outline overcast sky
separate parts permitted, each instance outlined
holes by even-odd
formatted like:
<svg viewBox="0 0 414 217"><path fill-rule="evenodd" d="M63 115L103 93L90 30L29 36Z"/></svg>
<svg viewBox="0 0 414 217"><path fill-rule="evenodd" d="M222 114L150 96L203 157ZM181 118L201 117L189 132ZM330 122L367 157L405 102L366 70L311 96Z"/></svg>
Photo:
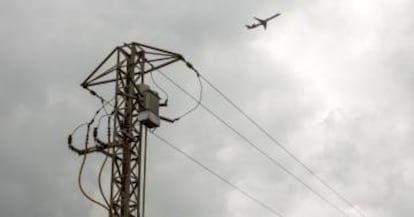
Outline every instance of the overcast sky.
<svg viewBox="0 0 414 217"><path fill-rule="evenodd" d="M66 137L74 127L90 118L99 106L99 102L78 85L115 46L126 42L135 41L183 54L207 77L328 183L362 210L369 217L411 217L414 191L414 15L414 2L407 0L361 0L333 1L327 0L259 1L213 0L207 1L173 0L129 1L93 0L37 1L1 0L0 5L0 103L0 215L5 217L74 216L98 217L107 215L104 211L84 198L77 187L77 173L82 159L67 149ZM252 149L241 139L200 108L174 125L163 123L157 132L242 189L287 217L319 216L330 217L342 215L292 178ZM248 217L252 216L267 217L275 216L153 137L149 139L147 190L147 217ZM325 188L205 85L204 103L291 170L318 192L352 216L361 216ZM190 109L194 103L160 76L154 73L155 78L169 93L170 107L161 111L172 118ZM163 69L194 94L198 93L197 79L182 63ZM103 156L96 155L88 164L84 178L88 191L98 197L96 173ZM253 16L265 18L277 12L283 14L269 23L266 32L261 27L248 31L243 25L254 22Z"/></svg>

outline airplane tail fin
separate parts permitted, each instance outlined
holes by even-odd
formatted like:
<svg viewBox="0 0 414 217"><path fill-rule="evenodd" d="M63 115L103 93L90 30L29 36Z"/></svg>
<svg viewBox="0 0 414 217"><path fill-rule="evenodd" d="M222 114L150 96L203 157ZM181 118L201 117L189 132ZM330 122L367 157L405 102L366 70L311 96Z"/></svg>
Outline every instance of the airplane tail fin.
<svg viewBox="0 0 414 217"><path fill-rule="evenodd" d="M266 31L267 27L267 23L265 23L267 22L263 23L263 26Z"/></svg>

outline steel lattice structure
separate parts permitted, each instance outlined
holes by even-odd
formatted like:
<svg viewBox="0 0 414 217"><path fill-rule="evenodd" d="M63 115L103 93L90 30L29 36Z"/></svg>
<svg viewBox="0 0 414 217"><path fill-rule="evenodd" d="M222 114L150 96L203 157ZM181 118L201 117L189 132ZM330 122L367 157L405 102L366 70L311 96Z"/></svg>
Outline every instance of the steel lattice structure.
<svg viewBox="0 0 414 217"><path fill-rule="evenodd" d="M141 217L144 215L145 191L145 164L146 160L147 130L149 126L138 119L138 115L144 110L143 103L144 98L142 86L146 74L183 59L183 57L179 54L156 48L138 43L133 42L115 48L98 66L86 79L81 85L84 88L104 100L94 89L98 86L112 83L115 86L114 107L113 135L111 140L106 143L100 141L98 146L76 151L80 154L88 154L94 152L100 152L105 154L112 159L111 176L111 183L109 203L109 217Z"/></svg>

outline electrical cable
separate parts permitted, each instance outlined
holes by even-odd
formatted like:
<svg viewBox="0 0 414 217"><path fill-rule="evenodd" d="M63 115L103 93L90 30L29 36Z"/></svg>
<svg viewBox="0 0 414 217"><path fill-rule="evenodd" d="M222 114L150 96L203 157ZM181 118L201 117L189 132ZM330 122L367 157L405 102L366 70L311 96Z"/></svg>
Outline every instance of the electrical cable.
<svg viewBox="0 0 414 217"><path fill-rule="evenodd" d="M102 103L103 108L105 112L105 115L103 115L99 118L98 123L95 128L98 129L99 129L101 122L101 121L104 117L108 117L107 130L107 137L108 145L110 142L111 133L110 135L111 128L110 127L111 121L111 117L114 113L114 111L113 111L110 113L109 114L105 107L108 104L116 98L114 96L111 100L107 101L104 103ZM109 210L110 205L108 200L103 190L102 183L102 174L105 166L108 159L108 155L106 155L100 167L98 175L98 185L101 196L104 200L104 201L108 208Z"/></svg>
<svg viewBox="0 0 414 217"><path fill-rule="evenodd" d="M203 94L203 87L202 82L200 78L200 74L196 71L194 71L196 74L197 78L199 82L199 96L197 100L196 99L196 104L190 109L181 115L180 115L172 120L174 121L177 121L188 115L196 110L200 105L202 100ZM155 70L157 71L161 74L165 74L159 69ZM153 67L155 66L151 63L148 63ZM153 79L152 72L151 73L150 72L152 80ZM158 87L159 87L156 83L155 81L154 84Z"/></svg>
<svg viewBox="0 0 414 217"><path fill-rule="evenodd" d="M153 83L165 96L165 103L168 103L169 96L166 90L161 87L156 81L153 75L153 71L151 71L150 74L151 79Z"/></svg>
<svg viewBox="0 0 414 217"><path fill-rule="evenodd" d="M102 183L102 174L105 166L108 159L108 156L106 155L103 162L102 163L99 170L98 177L98 184L100 192L101 195L104 200L107 207L111 207L110 206L109 202L103 190Z"/></svg>
<svg viewBox="0 0 414 217"><path fill-rule="evenodd" d="M245 196L258 204L273 214L280 217L284 216L279 212L275 210L271 207L267 205L247 192L243 190L225 178L196 159L189 154L179 148L171 143L170 142L159 135L155 133L150 131L153 135L174 150L180 153L193 162L203 169L233 188L241 193Z"/></svg>
<svg viewBox="0 0 414 217"><path fill-rule="evenodd" d="M210 81L205 77L202 75L200 75L201 79L202 79L214 90L221 96L231 105L256 127L267 137L287 154L295 161L299 164L309 173L316 178L317 181L327 188L339 198L347 205L352 208L356 210L355 205L351 202L344 196L336 190L318 175L308 166L291 152L290 150L283 145L276 139L256 121L250 116L245 112L228 97L218 88Z"/></svg>
<svg viewBox="0 0 414 217"><path fill-rule="evenodd" d="M115 98L116 97L112 97L109 101L107 101L102 98L104 100L102 101L101 101L103 109L106 115L109 115L108 110L107 112L106 107L108 104L112 106L113 107L115 106L111 103Z"/></svg>
<svg viewBox="0 0 414 217"><path fill-rule="evenodd" d="M87 125L88 125L89 122L85 122L80 124L76 127L75 127L71 134L68 135L74 135L77 131L78 130L83 127Z"/></svg>
<svg viewBox="0 0 414 217"><path fill-rule="evenodd" d="M112 112L101 116L98 120L98 123L96 127L99 128L100 124L101 124L101 120L104 118L109 116L109 117L113 115L114 112L112 110Z"/></svg>
<svg viewBox="0 0 414 217"><path fill-rule="evenodd" d="M102 174L105 166L108 159L108 155L105 155L104 161L102 163L99 170L98 177L98 184L101 195L105 202L108 208L110 206L109 202L103 190L102 183ZM113 112L110 112L112 113L102 116L99 120L97 126L97 128L99 128L101 121L102 118L106 116L108 117L107 130L107 138L108 144L110 143L111 139L111 115L113 115Z"/></svg>
<svg viewBox="0 0 414 217"><path fill-rule="evenodd" d="M74 129L70 135L69 133L68 143L71 144L72 142L72 136L81 128L87 125L91 122L93 122L96 117L99 113L101 109L98 109L95 113L93 117L90 122L85 122L80 124L76 127Z"/></svg>
<svg viewBox="0 0 414 217"><path fill-rule="evenodd" d="M304 182L303 180L288 169L282 164L273 158L268 154L262 150L255 144L228 123L225 121L210 109L202 103L200 101L200 106L205 110L237 135L246 142L258 152L273 163L273 164L277 166L304 186L310 191L333 208L344 215L344 216L348 216L348 214L319 193L315 190L309 185ZM160 72L163 76L175 86L188 96L195 101L197 101L197 99L186 90L164 73Z"/></svg>
<svg viewBox="0 0 414 217"><path fill-rule="evenodd" d="M186 112L176 118L175 119L175 120L179 120L193 112L199 107L202 101L203 93L203 87L202 82L198 73L197 74L197 78L199 82L199 88L200 86L199 92L199 96L197 100L196 101L196 105ZM163 74L159 69L158 71Z"/></svg>
<svg viewBox="0 0 414 217"><path fill-rule="evenodd" d="M97 125L94 130L97 136L97 130L99 127L103 118L108 116L108 145L110 141L110 117L114 114L113 110L110 114L106 109L107 104L114 106L111 102L116 98L114 97L108 101L91 89L85 88L94 96L101 100L102 105L95 113L95 114L90 122L82 124L75 128L74 133L81 127L87 125L87 133L85 141L85 150L87 150L89 142L89 135L90 127L101 110L104 110L105 114L100 117ZM84 196L91 201L96 204L104 208L110 212L110 204L103 191L101 179L104 168L108 158L108 156L106 156L100 167L99 171L98 178L99 191L107 206L96 200L86 193L85 189L83 188L82 181L82 175L86 160L87 154L85 153L82 160L81 167L79 171L78 180L78 184L81 191ZM70 144L72 140L72 134L70 134L68 140Z"/></svg>
<svg viewBox="0 0 414 217"><path fill-rule="evenodd" d="M68 141L69 139L69 143L71 143L72 137L76 132L77 130L86 125L87 125L87 128L85 142L85 150L88 148L90 128L98 114L99 114L101 110L104 110L106 114L100 117L99 120L98 127L102 118L105 116L109 115L105 107L114 99L107 101L100 97L97 97L101 99L102 106L96 111L93 117L89 122L78 125L72 132L69 136ZM100 206L106 209L107 210L109 210L109 207L108 207L96 200L86 193L86 192L82 184L82 177L83 171L86 161L87 154L85 153L83 157L82 161L78 175L78 185L82 193L87 199ZM100 190L107 205L109 204L106 198L104 195L100 184ZM104 163L102 166L103 167Z"/></svg>
<svg viewBox="0 0 414 217"><path fill-rule="evenodd" d="M78 175L78 185L80 189L80 190L85 197L92 202L100 206L109 211L109 208L100 202L88 195L83 187L82 182L82 177L83 171L86 161L87 154L84 154L80 169ZM87 127L87 131L85 141L85 149L89 148L88 147L89 139L89 133L91 124L95 121L94 120L93 118L88 124Z"/></svg>
<svg viewBox="0 0 414 217"><path fill-rule="evenodd" d="M114 99L114 96L111 100L107 101L106 100L103 104L101 100L102 105L95 113L92 119L91 120L91 121L95 119L98 114L99 114L102 109L104 109L105 107L106 106L111 103ZM85 122L80 124L76 127L75 127L71 134L68 135L74 135L77 131L78 130L84 126L85 126L90 122ZM108 115L108 112L105 110L106 115ZM102 117L99 120L98 124L100 124L100 121Z"/></svg>

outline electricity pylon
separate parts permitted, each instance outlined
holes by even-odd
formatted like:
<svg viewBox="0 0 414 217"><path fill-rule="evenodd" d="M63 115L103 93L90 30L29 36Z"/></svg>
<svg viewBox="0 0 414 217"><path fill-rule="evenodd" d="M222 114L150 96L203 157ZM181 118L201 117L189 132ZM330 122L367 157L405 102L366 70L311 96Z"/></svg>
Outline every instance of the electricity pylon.
<svg viewBox="0 0 414 217"><path fill-rule="evenodd" d="M156 92L152 90L144 82L147 74L183 59L182 55L161 49L133 42L115 48L86 79L81 86L104 101L94 88L99 86L111 84L115 86L113 118L113 136L106 142L99 140L94 132L96 146L83 149L76 148L69 142L70 148L81 155L97 152L107 155L112 160L109 206L109 217L144 217L146 163L147 133L148 128L154 128L160 126L160 120L172 121L159 115L159 107L167 104L159 103L160 98Z"/></svg>

